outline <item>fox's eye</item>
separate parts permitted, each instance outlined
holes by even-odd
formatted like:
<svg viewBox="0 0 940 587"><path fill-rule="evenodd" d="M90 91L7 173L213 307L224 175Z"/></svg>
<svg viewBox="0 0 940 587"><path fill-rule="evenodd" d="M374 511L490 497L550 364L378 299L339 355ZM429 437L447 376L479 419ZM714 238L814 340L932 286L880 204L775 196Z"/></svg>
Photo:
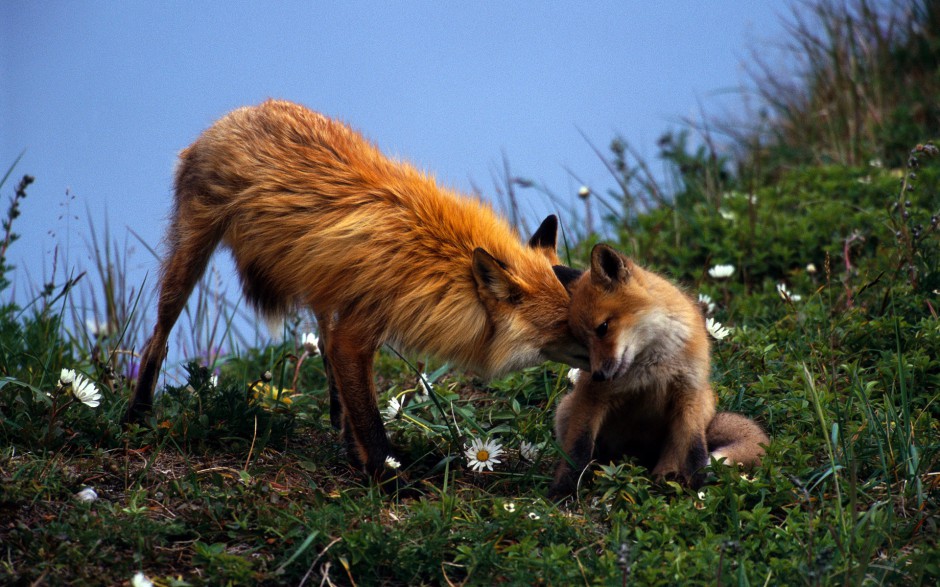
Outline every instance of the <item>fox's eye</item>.
<svg viewBox="0 0 940 587"><path fill-rule="evenodd" d="M604 321L603 323L597 326L595 330L596 334L599 338L603 338L608 331L608 321Z"/></svg>

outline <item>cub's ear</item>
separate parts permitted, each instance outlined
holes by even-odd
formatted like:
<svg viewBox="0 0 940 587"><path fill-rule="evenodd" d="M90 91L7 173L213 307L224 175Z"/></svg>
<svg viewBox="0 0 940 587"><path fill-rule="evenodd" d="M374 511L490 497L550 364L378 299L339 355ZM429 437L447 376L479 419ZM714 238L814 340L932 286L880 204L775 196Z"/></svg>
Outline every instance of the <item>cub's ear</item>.
<svg viewBox="0 0 940 587"><path fill-rule="evenodd" d="M477 248L473 251L472 262L472 271L480 298L488 306L500 302L515 304L521 300L522 291L510 273L506 264L495 258L482 248Z"/></svg>
<svg viewBox="0 0 940 587"><path fill-rule="evenodd" d="M624 284L628 282L631 276L632 263L628 258L605 244L597 244L593 249L591 255L591 279L595 285L609 289L619 284Z"/></svg>
<svg viewBox="0 0 940 587"><path fill-rule="evenodd" d="M582 276L583 271L563 265L554 265L553 270L556 276L568 292L571 295L573 284Z"/></svg>
<svg viewBox="0 0 940 587"><path fill-rule="evenodd" d="M558 218L554 215L548 215L529 240L527 245L531 248L536 249L543 253L553 264L557 264L558 260L556 252L557 244Z"/></svg>

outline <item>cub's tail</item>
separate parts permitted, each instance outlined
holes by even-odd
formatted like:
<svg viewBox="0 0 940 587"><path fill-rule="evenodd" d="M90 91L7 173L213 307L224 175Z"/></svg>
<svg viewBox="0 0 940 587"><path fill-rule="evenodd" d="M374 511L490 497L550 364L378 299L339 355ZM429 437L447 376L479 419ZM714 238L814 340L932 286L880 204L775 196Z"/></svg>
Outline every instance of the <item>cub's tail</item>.
<svg viewBox="0 0 940 587"><path fill-rule="evenodd" d="M763 446L769 445L770 439L760 426L752 420L739 414L728 412L718 412L707 427L706 437L710 458L719 459L724 458L727 465L741 465L749 469L760 465L761 458L765 452Z"/></svg>

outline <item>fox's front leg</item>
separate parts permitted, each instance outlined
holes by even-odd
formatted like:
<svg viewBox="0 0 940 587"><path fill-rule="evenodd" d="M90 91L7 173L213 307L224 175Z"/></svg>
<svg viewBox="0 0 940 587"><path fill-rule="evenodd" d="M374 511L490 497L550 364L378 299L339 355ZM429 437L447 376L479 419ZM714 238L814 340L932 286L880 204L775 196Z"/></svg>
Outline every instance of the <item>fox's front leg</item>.
<svg viewBox="0 0 940 587"><path fill-rule="evenodd" d="M565 454L557 465L553 482L548 493L549 499L558 499L576 493L578 479L591 460L593 455L597 433L603 416L601 405L584 393L579 393L577 389L564 397L557 408L555 421L556 437Z"/></svg>
<svg viewBox="0 0 940 587"><path fill-rule="evenodd" d="M655 477L664 478L675 478L695 488L702 483L700 469L708 463L706 436L707 425L714 413L714 406L706 401L695 401L701 398L694 396L680 398L673 407L673 412L669 421L669 430L658 461L652 472Z"/></svg>
<svg viewBox="0 0 940 587"><path fill-rule="evenodd" d="M343 412L338 390L332 368L332 364L327 352L329 338L330 338L334 324L332 318L326 314L317 313L316 315L319 332L319 339L318 346L322 359L329 391L329 397L330 419L332 427L337 430L341 430L343 425Z"/></svg>
<svg viewBox="0 0 940 587"><path fill-rule="evenodd" d="M385 461L391 454L391 447L377 406L373 378L373 361L378 345L366 334L345 328L341 324L330 332L326 342L325 355L330 367L330 376L340 403L342 418L342 431L350 460L353 464L361 467L377 481L387 477ZM331 415L335 409L331 406Z"/></svg>

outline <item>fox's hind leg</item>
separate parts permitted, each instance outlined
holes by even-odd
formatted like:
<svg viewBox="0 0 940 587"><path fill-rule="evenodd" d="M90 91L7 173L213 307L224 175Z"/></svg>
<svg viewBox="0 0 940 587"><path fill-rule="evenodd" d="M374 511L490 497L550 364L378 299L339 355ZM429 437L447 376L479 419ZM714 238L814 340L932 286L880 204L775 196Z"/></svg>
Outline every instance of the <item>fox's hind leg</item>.
<svg viewBox="0 0 940 587"><path fill-rule="evenodd" d="M135 391L123 419L124 423L141 422L152 407L154 391L165 354L169 335L196 284L205 271L208 261L217 245L221 236L209 222L203 222L184 204L178 205L174 220L169 229L168 239L170 250L162 262L157 321L152 335L145 347L141 359Z"/></svg>

